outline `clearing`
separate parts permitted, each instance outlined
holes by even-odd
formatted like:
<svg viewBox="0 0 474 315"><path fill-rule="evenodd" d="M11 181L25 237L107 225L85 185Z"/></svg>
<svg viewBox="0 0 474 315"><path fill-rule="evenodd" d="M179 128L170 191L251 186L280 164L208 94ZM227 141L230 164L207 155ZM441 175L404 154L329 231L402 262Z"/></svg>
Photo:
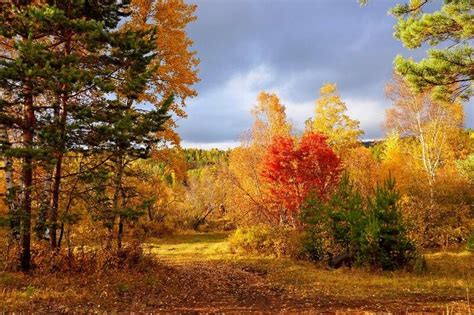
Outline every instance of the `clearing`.
<svg viewBox="0 0 474 315"><path fill-rule="evenodd" d="M474 255L462 252L458 253L449 252L426 254L429 270L420 276L401 271L376 273L363 270L347 269L331 270L322 265L317 265L280 258L259 257L230 253L225 232L180 235L163 239L151 239L146 245L146 250L156 256L160 262L159 267L147 269L138 272L116 271L109 273L69 275L63 274L29 276L18 273L0 272L0 312L17 310L46 312L51 311L162 311L179 313L214 312L238 313L255 311L264 312L306 312L331 311L335 312L368 311L416 312L423 311L468 312L468 292L474 292Z"/></svg>

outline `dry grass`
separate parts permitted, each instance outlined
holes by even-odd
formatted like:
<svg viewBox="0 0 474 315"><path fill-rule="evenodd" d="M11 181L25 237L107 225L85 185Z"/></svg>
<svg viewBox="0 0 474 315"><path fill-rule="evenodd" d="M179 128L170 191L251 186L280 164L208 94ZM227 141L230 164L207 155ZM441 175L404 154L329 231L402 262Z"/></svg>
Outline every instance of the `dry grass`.
<svg viewBox="0 0 474 315"><path fill-rule="evenodd" d="M162 260L183 263L194 263L198 261L217 261L232 265L238 268L264 276L266 281L274 286L305 297L312 298L323 296L329 296L348 301L373 299L378 300L410 300L443 307L450 302L466 302L468 291L472 295L470 301L474 300L474 255L468 252L439 252L426 254L427 269L422 275L404 271L386 272L377 272L360 269L349 269L345 268L336 270L328 269L324 264L316 265L312 263L272 257L260 257L231 253L227 243L226 234L197 234L185 235L170 239L158 240L151 240L150 251Z"/></svg>
<svg viewBox="0 0 474 315"><path fill-rule="evenodd" d="M401 271L393 272L376 272L358 269L329 270L325 266L279 258L250 256L230 253L225 232L180 235L164 239L150 239L145 246L147 251L157 257L161 264L140 271L126 270L107 271L94 274L75 274L59 273L40 275L25 275L20 273L0 272L0 312L21 310L32 311L102 311L197 310L221 310L227 307L263 310L270 303L280 304L275 307L295 309L314 307L336 310L392 310L397 311L434 309L467 312L466 304L467 292L474 292L474 255L464 252L444 252L426 254L428 270L420 275Z"/></svg>
<svg viewBox="0 0 474 315"><path fill-rule="evenodd" d="M171 238L159 239L153 238L144 244L145 251L154 255L160 260L175 262L186 262L200 260L200 261L219 260L230 260L235 256L230 252L227 240L227 233L193 233L191 234L187 234L177 235Z"/></svg>

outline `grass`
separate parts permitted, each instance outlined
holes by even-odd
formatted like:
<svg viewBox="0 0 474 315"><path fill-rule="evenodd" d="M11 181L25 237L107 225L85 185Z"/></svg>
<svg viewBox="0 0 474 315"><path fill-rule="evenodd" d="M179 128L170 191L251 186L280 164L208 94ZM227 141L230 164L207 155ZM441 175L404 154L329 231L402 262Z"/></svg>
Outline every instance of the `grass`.
<svg viewBox="0 0 474 315"><path fill-rule="evenodd" d="M467 292L471 292L471 305L474 298L474 255L467 252L439 252L425 254L428 268L422 275L402 271L390 272L374 272L369 270L344 268L336 270L328 269L325 264L316 264L288 259L231 253L225 233L193 233L158 239L149 239L144 248L164 264L140 273L130 270L118 270L93 274L63 274L27 275L20 273L0 272L0 312L21 310L38 311L125 311L145 311L159 309L179 309L184 302L189 307L191 297L199 301L202 289L212 296L215 292L213 287L222 288L230 284L224 280L231 274L231 282L241 281L243 289L248 285L240 277L252 279L276 292L281 292L302 300L313 301L317 300L333 302L336 310L345 309L406 310L408 306L414 309L457 309L466 308ZM203 297L201 303L208 304L209 298ZM204 270L211 270L210 275Z"/></svg>
<svg viewBox="0 0 474 315"><path fill-rule="evenodd" d="M177 235L170 238L159 239L153 238L147 241L144 248L150 253L157 256L160 259L176 262L184 262L200 260L202 261L217 260L224 260L233 258L234 256L230 251L227 241L228 233L193 233L191 234L187 234Z"/></svg>
<svg viewBox="0 0 474 315"><path fill-rule="evenodd" d="M466 301L468 292L474 292L474 254L467 252L439 252L426 254L427 269L422 275L404 271L386 272L377 272L361 269L350 269L344 268L336 270L329 269L323 264L316 265L312 263L281 258L269 257L262 257L231 253L227 241L227 235L223 233L208 233L206 234L190 234L170 238L150 240L149 247L151 252L163 260L184 263L195 263L199 261L217 261L264 276L266 281L277 287L299 295L313 298L328 295L338 299L351 300L363 299L390 300L402 300L406 298L443 305L447 301Z"/></svg>

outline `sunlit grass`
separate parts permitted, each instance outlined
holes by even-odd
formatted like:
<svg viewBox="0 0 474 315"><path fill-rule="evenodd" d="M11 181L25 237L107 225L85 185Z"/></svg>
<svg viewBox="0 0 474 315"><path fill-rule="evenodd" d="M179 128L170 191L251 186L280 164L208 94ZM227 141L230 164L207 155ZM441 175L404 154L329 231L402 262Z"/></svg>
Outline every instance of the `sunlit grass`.
<svg viewBox="0 0 474 315"><path fill-rule="evenodd" d="M154 255L160 259L186 262L190 260L194 261L199 260L217 260L228 259L234 256L230 251L227 240L228 234L224 233L197 233L193 234L186 234L174 236L172 238L158 239L151 239L143 245L146 251Z"/></svg>
<svg viewBox="0 0 474 315"><path fill-rule="evenodd" d="M182 291L183 282L166 280L175 276L168 273L177 265L182 266L181 272L199 264L216 267L224 266L250 273L277 292L283 292L311 300L323 300L339 301L338 307L364 305L381 305L381 309L388 305L398 309L404 309L404 302L431 307L465 309L469 289L472 304L474 288L474 255L467 252L438 252L425 254L428 268L422 275L404 271L388 272L343 268L336 270L328 269L325 263L318 264L283 258L255 256L231 252L227 241L228 233L192 233L156 239L148 239L144 248L162 262L163 268L153 269L143 273L132 273L118 270L110 274L105 273L97 275L79 274L75 275L61 274L31 276L16 272L0 272L0 302L0 312L14 309L34 309L33 305L75 306L71 310L80 310L82 305L93 303L95 310L119 309L132 300L137 304L131 309L139 309L157 301L153 294L162 294L166 296L175 296ZM178 275L175 280L181 279L182 275ZM69 311L66 306L62 311ZM145 294L147 299L140 297Z"/></svg>
<svg viewBox="0 0 474 315"><path fill-rule="evenodd" d="M404 271L386 272L374 271L366 269L351 269L345 268L334 270L327 268L324 263L319 264L282 258L253 256L242 254L235 254L230 251L225 233L214 233L202 234L198 233L176 236L170 238L149 240L147 246L152 254L156 255L159 259L184 263L195 263L201 261L217 261L232 265L238 268L264 276L266 281L277 287L309 297L317 297L323 295L328 295L345 299L400 299L406 297L423 299L427 296L435 296L442 300L466 300L468 290L474 293L474 255L468 252L442 252L430 253L425 255L428 267L424 273L418 274Z"/></svg>

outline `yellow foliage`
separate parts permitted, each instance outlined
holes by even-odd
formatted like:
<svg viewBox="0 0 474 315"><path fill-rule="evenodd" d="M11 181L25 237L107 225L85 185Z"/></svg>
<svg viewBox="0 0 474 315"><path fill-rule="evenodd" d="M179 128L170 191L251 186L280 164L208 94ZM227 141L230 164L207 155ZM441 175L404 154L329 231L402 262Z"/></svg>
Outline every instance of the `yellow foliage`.
<svg viewBox="0 0 474 315"><path fill-rule="evenodd" d="M376 161L372 155L370 149L360 146L348 150L344 156L342 161L346 171L354 184L364 196L372 194L378 183L382 178L380 162Z"/></svg>
<svg viewBox="0 0 474 315"><path fill-rule="evenodd" d="M253 127L251 131L251 140L253 145L259 145L268 146L276 135L277 136L289 135L291 132L291 125L288 123L285 111L285 106L280 101L277 95L265 92L261 92L258 97L258 102L252 110L252 113L255 119Z"/></svg>
<svg viewBox="0 0 474 315"><path fill-rule="evenodd" d="M329 83L320 88L320 98L316 101L315 116L313 120L308 121L307 126L307 131L317 132L326 135L329 143L336 151L340 153L348 148L354 147L358 142L358 138L364 133L359 127L359 122L350 118L346 113L347 111L347 107L338 94L336 84Z"/></svg>
<svg viewBox="0 0 474 315"><path fill-rule="evenodd" d="M458 102L450 103L442 101L434 101L429 90L419 94L412 91L402 77L396 75L392 82L387 85L386 91L387 95L393 102L393 107L387 110L386 126L389 131L396 132L402 137L414 140L413 145L407 153L411 155L418 166L424 170L425 176L432 187L436 179L438 171L442 166L453 162L459 150L456 146L463 134L462 129L464 114L463 106Z"/></svg>

